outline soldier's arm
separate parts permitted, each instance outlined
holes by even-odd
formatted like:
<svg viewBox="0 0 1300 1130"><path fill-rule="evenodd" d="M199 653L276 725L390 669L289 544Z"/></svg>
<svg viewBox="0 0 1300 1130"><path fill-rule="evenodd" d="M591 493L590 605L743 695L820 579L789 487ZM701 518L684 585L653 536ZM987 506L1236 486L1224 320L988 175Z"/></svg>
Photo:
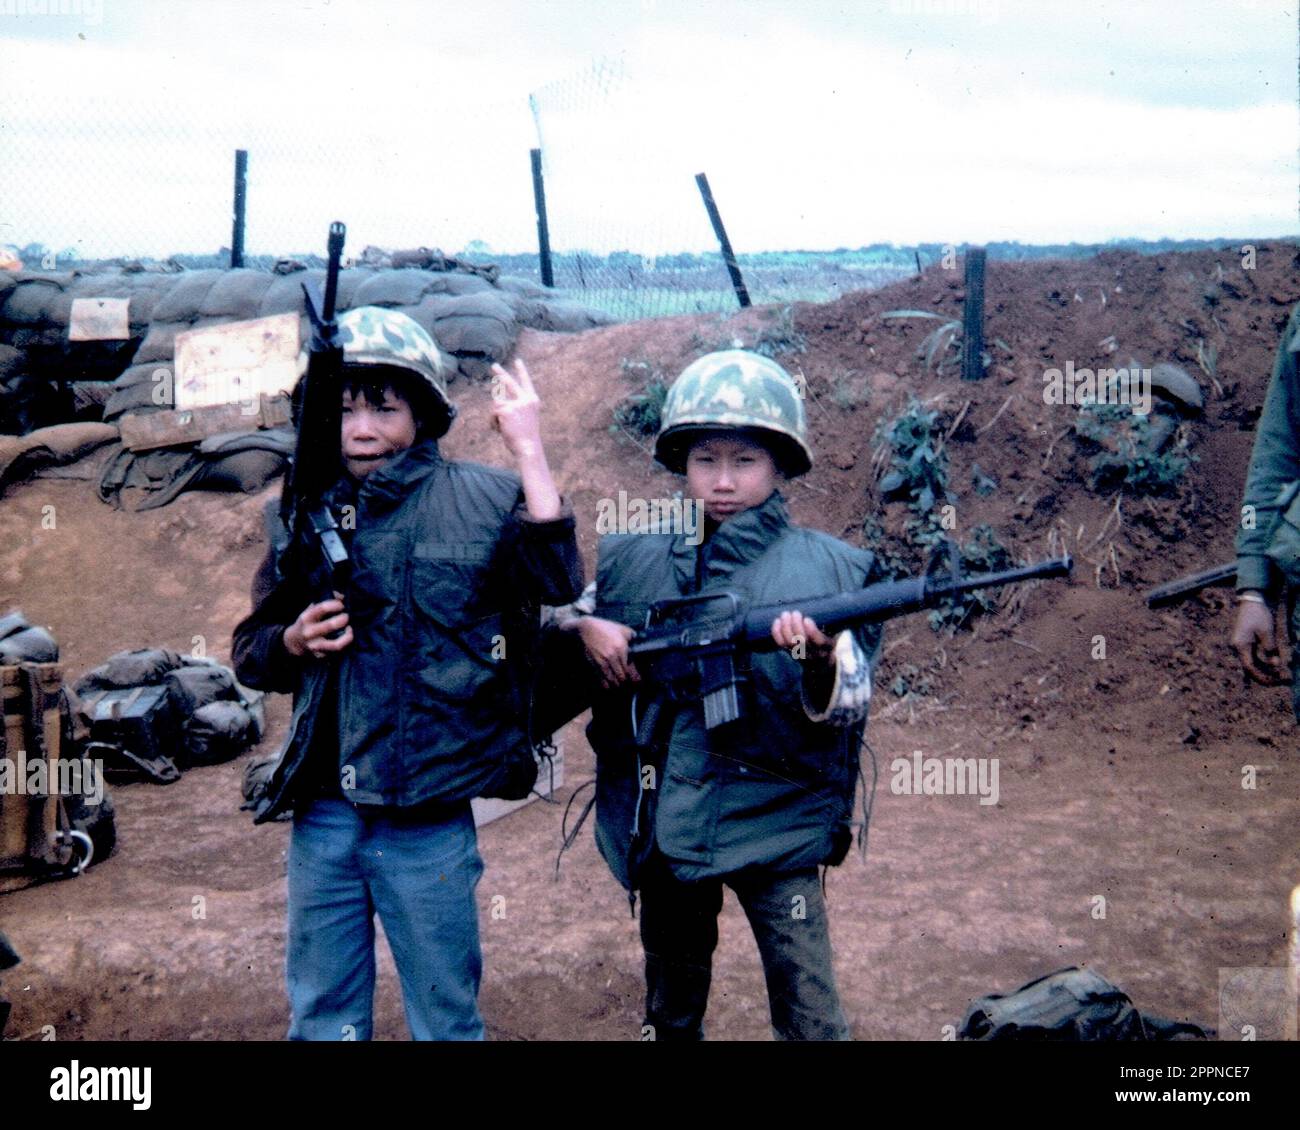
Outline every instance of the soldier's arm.
<svg viewBox="0 0 1300 1130"><path fill-rule="evenodd" d="M1279 596L1280 580L1266 554L1279 492L1285 484L1300 478L1300 375L1297 371L1297 359L1300 354L1300 309L1299 305L1291 316L1279 346L1271 379L1257 430L1242 505L1253 508L1253 522L1241 524L1237 538L1238 571L1237 592L1252 590L1264 594L1272 603Z"/></svg>

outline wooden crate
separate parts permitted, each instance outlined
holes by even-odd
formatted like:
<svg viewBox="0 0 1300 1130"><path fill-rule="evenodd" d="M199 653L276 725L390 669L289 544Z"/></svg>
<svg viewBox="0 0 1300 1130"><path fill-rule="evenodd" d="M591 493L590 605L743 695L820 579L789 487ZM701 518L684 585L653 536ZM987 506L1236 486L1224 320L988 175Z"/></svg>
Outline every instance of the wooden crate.
<svg viewBox="0 0 1300 1130"><path fill-rule="evenodd" d="M133 452L194 443L213 435L289 426L291 420L289 398L286 394L261 395L247 404L219 404L189 409L169 410L151 413L127 413L118 420L122 444Z"/></svg>
<svg viewBox="0 0 1300 1130"><path fill-rule="evenodd" d="M58 663L0 665L0 710L3 714L0 749L14 787L0 791L0 886L0 891L27 884L35 874L66 865L72 856L70 846L60 843L58 816L59 798L54 786L57 781L61 733L58 696L62 685L62 668ZM26 794L26 764L39 757L46 761L46 791L36 796Z"/></svg>

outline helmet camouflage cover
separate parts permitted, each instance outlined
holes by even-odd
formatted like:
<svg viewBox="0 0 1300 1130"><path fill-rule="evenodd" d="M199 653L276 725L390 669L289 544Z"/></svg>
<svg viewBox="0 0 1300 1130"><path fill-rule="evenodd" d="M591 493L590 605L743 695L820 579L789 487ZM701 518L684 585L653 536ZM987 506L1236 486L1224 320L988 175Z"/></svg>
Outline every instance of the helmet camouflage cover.
<svg viewBox="0 0 1300 1130"><path fill-rule="evenodd" d="M667 394L655 447L655 458L671 471L684 474L686 457L692 442L702 433L731 428L765 433L754 437L769 447L779 468L789 477L805 474L811 467L811 453L807 440L803 400L793 379L777 362L754 352L735 349L707 354L691 363L678 377Z"/></svg>
<svg viewBox="0 0 1300 1130"><path fill-rule="evenodd" d="M396 368L418 375L433 395L434 400L446 414L445 424L449 426L456 413L447 393L446 363L433 337L413 319L399 311L372 306L362 306L340 313L337 319L345 366L367 366ZM307 353L305 347L299 358L300 371L306 372Z"/></svg>

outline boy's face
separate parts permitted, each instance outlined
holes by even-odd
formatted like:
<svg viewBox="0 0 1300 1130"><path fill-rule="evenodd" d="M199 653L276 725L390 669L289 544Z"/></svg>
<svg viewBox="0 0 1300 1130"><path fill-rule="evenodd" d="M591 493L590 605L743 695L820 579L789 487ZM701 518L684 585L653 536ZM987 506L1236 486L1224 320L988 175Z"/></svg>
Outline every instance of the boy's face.
<svg viewBox="0 0 1300 1130"><path fill-rule="evenodd" d="M764 446L746 437L713 436L701 439L690 448L686 461L687 495L701 500L706 516L716 522L722 522L735 515L764 502L777 486L778 472L772 456Z"/></svg>
<svg viewBox="0 0 1300 1130"><path fill-rule="evenodd" d="M341 448L345 467L355 478L363 478L393 456L411 446L416 438L416 422L409 403L390 388L385 388L381 405L372 404L362 392L355 395L344 390L342 403Z"/></svg>

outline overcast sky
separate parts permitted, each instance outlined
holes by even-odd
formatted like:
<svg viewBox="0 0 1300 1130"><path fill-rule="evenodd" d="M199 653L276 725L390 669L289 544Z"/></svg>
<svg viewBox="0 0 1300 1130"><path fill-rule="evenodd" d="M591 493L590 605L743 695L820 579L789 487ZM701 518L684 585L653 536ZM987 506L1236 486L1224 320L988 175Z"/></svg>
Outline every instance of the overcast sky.
<svg viewBox="0 0 1300 1130"><path fill-rule="evenodd" d="M554 245L562 249L701 250L713 242L691 175L707 171L737 249L830 248L882 241L1096 241L1116 237L1270 236L1300 233L1300 175L1296 0L706 0L437 0L425 3L343 0L0 0L0 243L78 246L86 256L208 251L229 243L233 148L250 149L248 251L275 253L321 248L329 219L348 221L350 252L368 244L460 248L475 238L500 251L536 249L527 149L544 144Z"/></svg>

